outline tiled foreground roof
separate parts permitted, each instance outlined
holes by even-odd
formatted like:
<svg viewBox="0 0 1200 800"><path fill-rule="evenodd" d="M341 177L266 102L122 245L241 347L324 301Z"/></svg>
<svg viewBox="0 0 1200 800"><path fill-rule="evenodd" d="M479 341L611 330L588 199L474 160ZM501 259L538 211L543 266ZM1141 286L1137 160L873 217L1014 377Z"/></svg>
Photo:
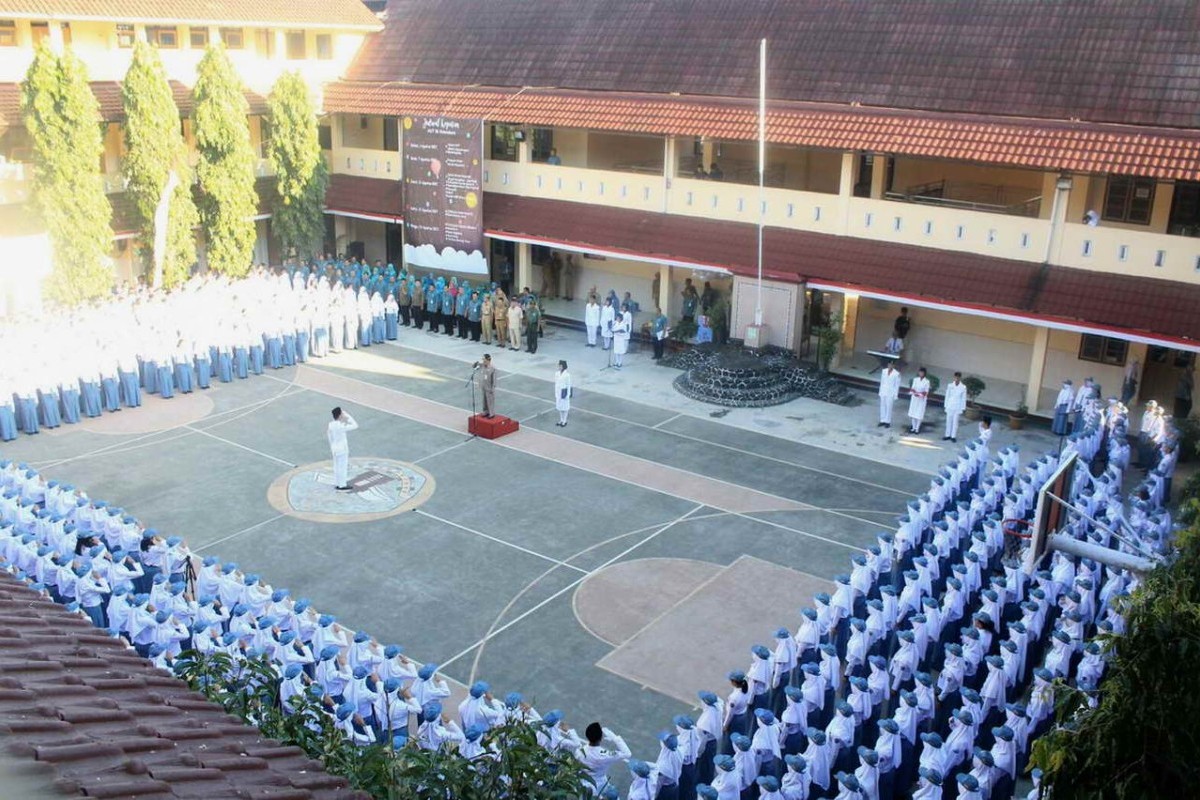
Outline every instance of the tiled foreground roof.
<svg viewBox="0 0 1200 800"><path fill-rule="evenodd" d="M329 775L296 747L284 747L228 714L88 622L29 590L5 573L0 573L0 733L0 741L12 754L45 764L47 782L64 794L106 798L269 798L273 800L304 800L308 798L366 798L348 788L344 779Z"/></svg>

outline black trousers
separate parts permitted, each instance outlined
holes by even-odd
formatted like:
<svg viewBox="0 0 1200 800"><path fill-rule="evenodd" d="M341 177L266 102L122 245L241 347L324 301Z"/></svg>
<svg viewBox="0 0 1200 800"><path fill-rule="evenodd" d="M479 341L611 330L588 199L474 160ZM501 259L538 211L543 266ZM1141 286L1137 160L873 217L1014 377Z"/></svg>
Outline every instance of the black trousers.
<svg viewBox="0 0 1200 800"><path fill-rule="evenodd" d="M664 340L655 338L653 342L654 352L653 358L656 360L663 358L664 350Z"/></svg>
<svg viewBox="0 0 1200 800"><path fill-rule="evenodd" d="M458 331L458 337L464 339L468 338L470 327L470 323L467 317L461 315L457 317Z"/></svg>
<svg viewBox="0 0 1200 800"><path fill-rule="evenodd" d="M443 328L444 335L453 335L456 318L453 313L448 314L443 312L442 316Z"/></svg>
<svg viewBox="0 0 1200 800"><path fill-rule="evenodd" d="M405 326L410 326L411 307L408 305L402 305L399 309L400 319L401 317L401 324Z"/></svg>
<svg viewBox="0 0 1200 800"><path fill-rule="evenodd" d="M472 341L479 342L481 338L482 330L482 325L480 320L468 322Z"/></svg>

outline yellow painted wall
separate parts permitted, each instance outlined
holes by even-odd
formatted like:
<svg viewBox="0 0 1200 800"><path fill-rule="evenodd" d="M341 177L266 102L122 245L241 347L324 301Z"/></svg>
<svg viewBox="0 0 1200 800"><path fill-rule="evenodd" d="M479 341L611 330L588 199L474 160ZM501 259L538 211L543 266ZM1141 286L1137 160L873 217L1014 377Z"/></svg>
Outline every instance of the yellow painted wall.
<svg viewBox="0 0 1200 800"><path fill-rule="evenodd" d="M614 258L597 259L584 258L582 254L574 253L577 267L575 293L576 302L573 311L578 319L583 319L583 301L594 286L602 301L610 289L615 290L621 299L627 290L642 308L635 322L636 327L650 319L657 301L652 295L653 280L660 268L658 264ZM698 291L702 290L705 279L728 298L733 286L732 276L704 273L673 266L671 271L669 308L664 310L672 320L679 318L682 306L682 293L686 278L691 278ZM532 264L533 291L539 291L542 283L542 265Z"/></svg>
<svg viewBox="0 0 1200 800"><path fill-rule="evenodd" d="M363 41L364 34L323 30L306 31L306 58L302 61L288 61L277 43L275 56L269 59L259 51L255 28L244 27L244 49L228 51L231 59L249 87L265 95L283 70L299 69L313 85L335 79L343 73ZM116 23L71 21L71 48L87 65L90 79L95 81L120 80L127 70L133 49L118 47ZM169 77L189 85L194 83L196 66L205 51L190 48L189 25L176 25L179 48L159 50ZM0 82L20 82L34 54L30 21L18 20L17 25L18 47L0 49ZM315 38L318 33L331 35L333 59L317 60ZM137 25L135 29L140 36L145 26Z"/></svg>
<svg viewBox="0 0 1200 800"><path fill-rule="evenodd" d="M1032 326L981 317L958 314L910 306L909 313L912 324L906 343L904 358L912 369L924 364L944 381L956 368L966 374L974 373L1018 383L1027 382L1034 334ZM879 350L886 343L902 304L862 297L859 306L856 351Z"/></svg>
<svg viewBox="0 0 1200 800"><path fill-rule="evenodd" d="M1011 194L1024 198L1031 198L1041 195L1043 188L1043 173L1039 171L994 167L958 162L896 157L892 191L903 192L908 188L937 181L945 180L955 184L979 184L1012 187L1018 189ZM1049 203L1052 198L1046 197L1043 202Z"/></svg>
<svg viewBox="0 0 1200 800"><path fill-rule="evenodd" d="M585 130L563 129L554 129L553 146L557 151L563 166L587 167L588 163L589 139L589 132Z"/></svg>
<svg viewBox="0 0 1200 800"><path fill-rule="evenodd" d="M342 127L342 143L344 147L383 150L384 139L383 134L383 117L350 115L340 115L339 120Z"/></svg>
<svg viewBox="0 0 1200 800"><path fill-rule="evenodd" d="M589 132L587 144L587 168L623 171L643 171L640 168L662 170L664 153L664 141L663 137L633 136L596 132ZM558 135L556 131L555 139L557 147ZM640 167L636 170L629 169L635 166ZM564 158L564 165L568 164Z"/></svg>

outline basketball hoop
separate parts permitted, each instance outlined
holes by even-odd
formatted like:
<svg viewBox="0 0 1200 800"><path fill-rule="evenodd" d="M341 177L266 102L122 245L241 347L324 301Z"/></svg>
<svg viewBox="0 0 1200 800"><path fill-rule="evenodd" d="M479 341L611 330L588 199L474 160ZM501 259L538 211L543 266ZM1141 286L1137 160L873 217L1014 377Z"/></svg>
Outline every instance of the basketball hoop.
<svg viewBox="0 0 1200 800"><path fill-rule="evenodd" d="M1029 521L1022 519L1015 518L1005 520L1002 524L1002 530L1005 536L1002 560L1019 559L1032 537L1031 525Z"/></svg>
<svg viewBox="0 0 1200 800"><path fill-rule="evenodd" d="M1022 519L1007 519L1002 524L1002 528L1004 535L1026 540L1032 538L1031 525L1029 521Z"/></svg>

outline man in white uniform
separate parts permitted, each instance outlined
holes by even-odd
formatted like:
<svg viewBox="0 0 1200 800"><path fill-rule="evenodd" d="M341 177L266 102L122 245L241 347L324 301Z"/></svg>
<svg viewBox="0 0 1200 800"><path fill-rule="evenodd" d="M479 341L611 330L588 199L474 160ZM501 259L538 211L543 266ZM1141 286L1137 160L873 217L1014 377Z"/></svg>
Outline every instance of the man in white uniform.
<svg viewBox="0 0 1200 800"><path fill-rule="evenodd" d="M587 303L585 307L585 324L587 347L596 347L597 331L599 330L601 322L601 310L594 295L589 295Z"/></svg>
<svg viewBox="0 0 1200 800"><path fill-rule="evenodd" d="M331 450L334 468L334 481L336 490L349 491L351 487L347 485L348 460L349 458L347 433L356 430L358 426L351 416L343 411L339 406L332 410L332 421L328 424L327 435Z"/></svg>
<svg viewBox="0 0 1200 800"><path fill-rule="evenodd" d="M899 395L902 374L889 363L882 373L878 392L880 404L880 420L877 427L890 428L893 406Z"/></svg>
<svg viewBox="0 0 1200 800"><path fill-rule="evenodd" d="M966 408L966 388L962 381L960 372L955 372L952 382L947 385L944 397L944 405L946 416L944 441L948 440L953 442L957 442L957 434L960 416Z"/></svg>

